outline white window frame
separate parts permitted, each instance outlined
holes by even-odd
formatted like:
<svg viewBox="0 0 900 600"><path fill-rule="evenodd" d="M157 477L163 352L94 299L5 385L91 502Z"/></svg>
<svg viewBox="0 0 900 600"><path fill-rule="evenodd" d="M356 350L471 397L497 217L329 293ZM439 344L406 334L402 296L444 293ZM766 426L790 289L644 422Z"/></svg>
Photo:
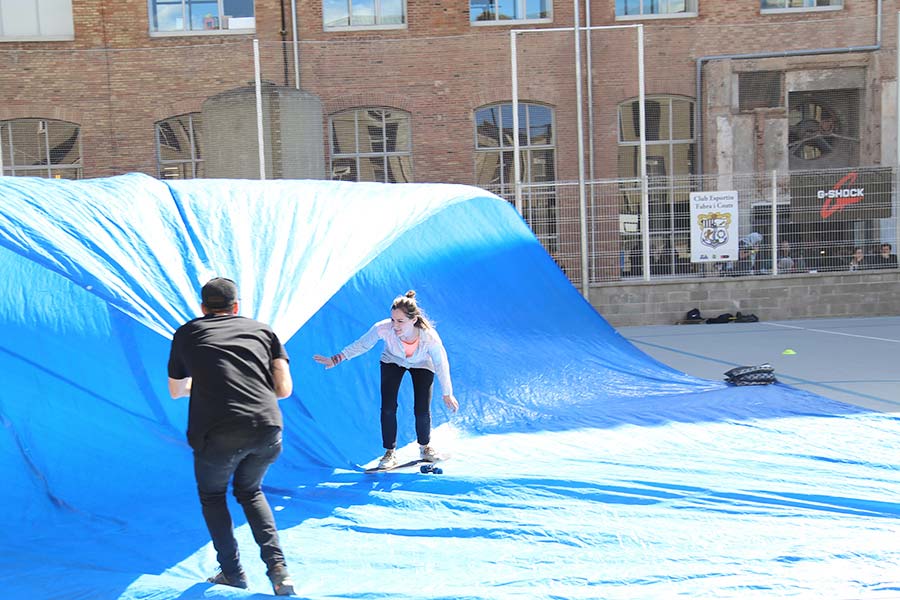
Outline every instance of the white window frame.
<svg viewBox="0 0 900 600"><path fill-rule="evenodd" d="M541 23L551 23L553 20L553 0L547 0L549 16L545 18L531 19L501 19L497 18L490 20L480 21L471 19L471 0L469 6L469 20L471 26L500 26ZM517 14L525 14L526 10L526 0L516 0ZM489 0L496 6L499 0ZM495 14L500 13L496 9Z"/></svg>
<svg viewBox="0 0 900 600"><path fill-rule="evenodd" d="M148 0L148 17L151 37L162 37L206 35L238 35L252 33L256 32L256 0L253 0L253 26L237 29L222 29L221 25L226 15L224 13L224 0L217 0L218 9L217 22L219 26L215 29L192 29L188 28L179 30L167 30L161 31L153 29L153 19L154 9L160 0ZM180 0L182 8L182 23L190 25L187 16L187 8L188 0Z"/></svg>
<svg viewBox="0 0 900 600"><path fill-rule="evenodd" d="M810 6L796 7L762 8L762 0L760 0L760 10L761 14L778 14L804 12L822 11L835 11L842 10L844 6L844 0L837 0L841 3L837 5L821 6L815 6L816 0L805 0L803 4L810 4ZM780 0L786 5L790 0Z"/></svg>
<svg viewBox="0 0 900 600"><path fill-rule="evenodd" d="M698 0L684 0L685 8L685 12L661 12L651 13L653 12L644 13L643 4L643 0L641 0L639 14L620 15L617 13L615 17L617 21L631 21L636 20L659 19L694 18L698 16ZM667 7L675 0L657 0Z"/></svg>
<svg viewBox="0 0 900 600"><path fill-rule="evenodd" d="M407 0L402 0L403 8L403 23L384 23L380 22L383 18L381 6L381 0L375 0L375 17L376 23L369 25L345 25L329 26L325 21L325 11L323 2L323 31L362 31L381 30L406 29L408 25L408 7ZM352 5L355 0L342 0L348 4L348 14L352 16Z"/></svg>
<svg viewBox="0 0 900 600"><path fill-rule="evenodd" d="M8 34L3 30L3 8L0 4L0 42L56 41L71 41L75 39L74 32L74 24L71 0L15 0L17 4L15 11L22 12L30 9L34 11L34 16L38 26L38 32L33 34L22 34L18 35ZM58 11L61 4L68 13L62 16L67 19L68 29L63 33L48 34L42 32L41 13L50 10ZM44 7L43 12L41 8L42 3Z"/></svg>

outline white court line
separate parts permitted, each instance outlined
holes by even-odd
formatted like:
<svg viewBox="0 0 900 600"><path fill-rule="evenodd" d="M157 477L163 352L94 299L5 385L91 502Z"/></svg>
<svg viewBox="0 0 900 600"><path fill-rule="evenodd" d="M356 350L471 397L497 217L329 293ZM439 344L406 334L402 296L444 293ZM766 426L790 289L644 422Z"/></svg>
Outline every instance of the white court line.
<svg viewBox="0 0 900 600"><path fill-rule="evenodd" d="M776 326L795 329L799 329L804 331L817 332L835 335L860 338L865 339L895 343L900 343L900 340L863 335L817 329L802 327L771 322L766 324Z"/></svg>

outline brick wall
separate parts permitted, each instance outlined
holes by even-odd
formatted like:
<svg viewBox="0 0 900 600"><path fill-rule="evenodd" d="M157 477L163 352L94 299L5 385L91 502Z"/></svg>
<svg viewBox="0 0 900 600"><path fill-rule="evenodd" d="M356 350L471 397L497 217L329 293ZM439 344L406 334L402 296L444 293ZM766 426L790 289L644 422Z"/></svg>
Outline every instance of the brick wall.
<svg viewBox="0 0 900 600"><path fill-rule="evenodd" d="M764 276L745 278L620 284L606 284L590 288L590 301L597 311L615 327L677 323L691 308L699 308L704 318L713 317L723 313L753 313L763 321L825 317L892 316L900 314L900 271L879 271L864 273Z"/></svg>
<svg viewBox="0 0 900 600"><path fill-rule="evenodd" d="M75 41L45 43L0 43L0 118L51 117L62 109L81 125L85 177L96 177L136 170L156 175L154 121L197 110L206 98L247 83L253 79L252 38L261 39L263 79L293 86L293 48L281 46L282 13L287 20L286 35L291 40L290 0L255 0L256 34L150 36L147 0L85 0L73 2ZM486 104L511 100L509 30L524 25L474 26L469 23L469 0L409 0L407 28L376 31L324 32L320 0L297 0L302 88L321 98L326 116L321 129L325 140L328 115L352 102L396 106L412 114L414 178L423 182L474 183L474 109ZM694 97L694 60L699 56L793 47L866 45L873 43L874 0L846 0L844 10L760 16L757 1L700 0L698 18L645 20L647 93ZM554 106L557 132L556 179L577 179L576 95L571 32L520 35L520 99ZM595 178L617 176L617 104L637 95L635 33L605 31L592 33L591 71L596 86L594 118ZM873 84L896 76L893 64L897 20L884 19L884 52L867 64ZM593 25L617 25L614 0L596 0L591 4ZM527 26L532 29L572 26L572 2L554 2L553 23ZM814 23L821 40L796 35L798 22ZM884 15L896 14L899 0L884 0ZM831 20L843 19L838 31Z"/></svg>

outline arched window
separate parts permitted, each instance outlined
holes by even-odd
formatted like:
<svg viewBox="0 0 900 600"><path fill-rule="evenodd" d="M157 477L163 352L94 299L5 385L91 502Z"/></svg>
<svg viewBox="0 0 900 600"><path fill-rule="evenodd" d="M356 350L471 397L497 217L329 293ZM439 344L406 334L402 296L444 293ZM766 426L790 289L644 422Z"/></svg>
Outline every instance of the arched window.
<svg viewBox="0 0 900 600"><path fill-rule="evenodd" d="M330 133L331 179L345 181L367 181L392 183L412 181L412 168L410 116L404 111L381 107L351 109L334 114L330 119L329 128Z"/></svg>
<svg viewBox="0 0 900 600"><path fill-rule="evenodd" d="M479 108L475 112L476 166L476 185L506 197L514 193L513 132L512 103L502 103ZM521 165L520 171L522 183L534 183L551 182L555 180L555 133L553 108L538 104L522 102L517 104L519 109L519 141Z"/></svg>
<svg viewBox="0 0 900 600"><path fill-rule="evenodd" d="M200 142L202 134L202 122L200 113L191 113L173 117L155 123L155 130L157 147L158 175L161 179L181 179L202 178L204 174L204 168Z"/></svg>
<svg viewBox="0 0 900 600"><path fill-rule="evenodd" d="M528 184L523 192L522 213L526 221L547 250L556 257L559 246L559 233L556 190L552 183L556 180L554 111L550 107L534 103L520 102L518 106L518 116L521 183ZM511 201L515 195L513 116L512 103L501 103L478 108L475 112L475 172L476 184Z"/></svg>
<svg viewBox="0 0 900 600"><path fill-rule="evenodd" d="M27 118L0 122L0 156L3 167L3 175L44 177L49 178L78 179L82 177L82 164L80 134L80 128L78 124L57 120L34 118Z"/></svg>
<svg viewBox="0 0 900 600"><path fill-rule="evenodd" d="M664 96L647 96L645 102L646 169L649 186L651 253L651 274L675 274L683 262L685 249L689 247L689 231L691 176L695 173L696 159L696 144L694 124L694 102L687 98ZM638 100L630 100L618 105L618 176L623 179L636 179L640 177L640 113ZM642 274L640 232L626 233L626 274L637 276ZM621 213L625 219L637 219L640 214L641 200L640 183L623 185Z"/></svg>

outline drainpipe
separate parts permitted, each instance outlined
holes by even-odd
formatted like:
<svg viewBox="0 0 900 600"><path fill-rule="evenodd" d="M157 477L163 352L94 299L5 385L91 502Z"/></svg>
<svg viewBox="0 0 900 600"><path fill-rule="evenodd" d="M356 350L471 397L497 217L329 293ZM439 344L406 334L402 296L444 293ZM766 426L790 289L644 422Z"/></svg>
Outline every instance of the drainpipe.
<svg viewBox="0 0 900 600"><path fill-rule="evenodd" d="M287 35L285 11L285 0L280 0L280 6L281 26L279 31L281 39L282 47L283 74L284 80L284 86L287 87L289 83L288 58L286 42L287 40Z"/></svg>
<svg viewBox="0 0 900 600"><path fill-rule="evenodd" d="M702 67L705 62L730 59L738 60L788 57L878 51L882 47L882 0L877 1L876 41L874 45L851 47L823 48L791 51L703 56L696 59L696 80L695 126L697 134L698 175L703 175L703 121L702 98ZM900 94L900 81L898 81L898 94Z"/></svg>

